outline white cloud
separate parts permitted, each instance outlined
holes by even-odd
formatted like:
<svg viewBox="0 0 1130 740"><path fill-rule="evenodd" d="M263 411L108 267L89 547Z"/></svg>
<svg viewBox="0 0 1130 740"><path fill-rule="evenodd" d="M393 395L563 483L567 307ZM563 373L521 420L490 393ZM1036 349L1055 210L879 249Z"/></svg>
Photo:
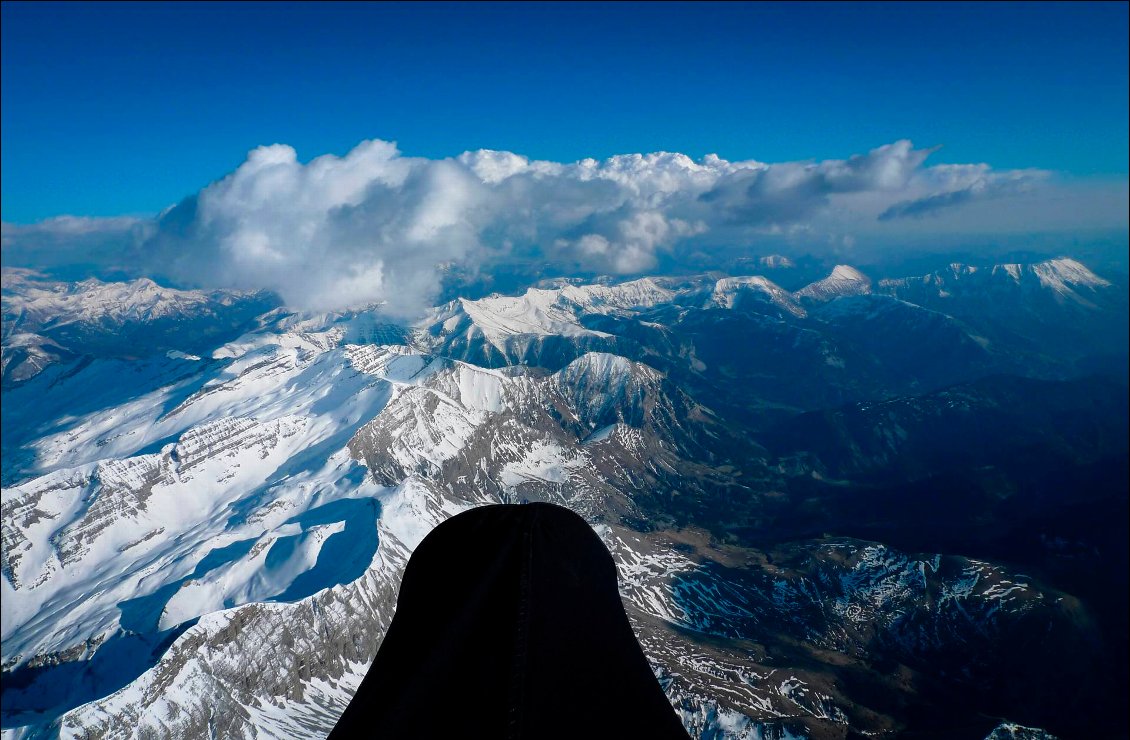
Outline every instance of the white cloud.
<svg viewBox="0 0 1130 740"><path fill-rule="evenodd" d="M302 164L291 147L278 145L256 148L238 169L152 221L59 219L28 227L4 225L4 261L69 244L72 259L78 244L109 241L130 249L137 272L170 277L184 284L276 290L290 306L326 310L383 301L390 314L408 318L430 305L438 293L444 269L455 267L470 276L508 263L525 262L558 270L630 274L678 263L686 255L746 248L765 240L782 240L806 250L863 248L868 239L887 239L932 228L952 232L972 215L981 234L1013 226L992 221L997 211L1032 228L1083 228L1096 220L1125 224L1125 215L1088 212L1089 223L1071 217L1064 207L1045 224L1039 206L1057 193L1078 191L1040 170L996 171L984 164L925 166L930 153L902 140L844 160L767 164L755 161L729 162L711 154L697 161L678 153L637 154L567 163L532 160L511 152L479 151L444 160L404 157L391 142L365 141L344 157L324 156Z"/></svg>

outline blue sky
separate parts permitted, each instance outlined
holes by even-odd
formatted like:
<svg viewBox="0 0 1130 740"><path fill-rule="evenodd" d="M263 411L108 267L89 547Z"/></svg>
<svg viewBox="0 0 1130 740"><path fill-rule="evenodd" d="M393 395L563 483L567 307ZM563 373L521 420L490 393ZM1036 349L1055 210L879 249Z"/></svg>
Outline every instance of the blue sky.
<svg viewBox="0 0 1130 740"><path fill-rule="evenodd" d="M2 208L4 222L27 223L62 214L105 216L156 212L230 172L258 145L280 142L294 146L301 162L326 153L344 154L365 138L396 141L404 154L439 159L483 147L557 161L661 150L771 162L845 157L908 138L918 147L942 146L929 162L985 162L998 169L1041 168L1081 177L1127 173L1127 4L793 4L401 5L4 3L2 25Z"/></svg>

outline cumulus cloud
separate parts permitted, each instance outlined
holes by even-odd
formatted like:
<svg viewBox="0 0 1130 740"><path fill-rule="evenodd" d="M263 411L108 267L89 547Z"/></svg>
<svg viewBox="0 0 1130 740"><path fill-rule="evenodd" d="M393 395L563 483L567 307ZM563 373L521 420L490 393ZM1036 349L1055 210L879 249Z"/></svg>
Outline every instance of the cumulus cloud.
<svg viewBox="0 0 1130 740"><path fill-rule="evenodd" d="M381 300L390 314L407 316L422 310L439 291L442 265L456 265L472 273L508 260L547 263L563 269L630 275L655 268L661 256L732 226L769 232L791 227L827 207L831 194L861 192L902 193L929 153L901 141L846 160L771 165L753 161L730 162L712 155L697 162L682 154L628 155L566 164L528 159L510 152L478 151L443 161L404 157L388 142L370 140L343 157L324 156L302 165L291 148L280 145L256 149L237 170L165 216L146 256L178 280L235 287L270 287L292 305L323 310Z"/></svg>
<svg viewBox="0 0 1130 740"><path fill-rule="evenodd" d="M626 209L621 212L589 219L583 235L575 239L558 238L553 244L555 261L573 265L577 268L623 274L642 272L656 267L658 252L671 249L680 239L707 232L707 226L700 221L692 223L678 218L670 218L658 210L634 210Z"/></svg>
<svg viewBox="0 0 1130 740"><path fill-rule="evenodd" d="M290 306L323 311L382 302L390 316L413 317L433 302L450 269L468 277L518 263L564 272L578 271L627 275L678 263L685 256L753 247L761 240L787 238L812 251L833 243L839 251L879 233L889 236L931 215L939 223L959 220L964 211L986 201L1018 202L1049 185L1051 174L1032 170L996 171L985 165L926 165L930 151L899 141L844 160L775 163L729 162L711 154L697 161L678 153L637 154L567 163L533 160L511 152L479 151L439 160L403 156L392 143L373 139L341 157L327 155L303 164L289 145L258 147L238 169L152 220L60 220L27 227L4 226L4 256L91 241L130 249L131 263L140 273L165 276L185 285L275 290Z"/></svg>
<svg viewBox="0 0 1130 740"><path fill-rule="evenodd" d="M157 234L143 247L143 260L184 282L240 288L270 288L291 305L318 311L385 301L391 314L409 314L438 289L438 263L472 261L480 242L474 212L484 191L484 182L456 162L402 159L393 145L375 140L362 144L345 157L320 157L307 164L298 162L294 149L280 145L255 149L237 170L178 206L159 221Z"/></svg>

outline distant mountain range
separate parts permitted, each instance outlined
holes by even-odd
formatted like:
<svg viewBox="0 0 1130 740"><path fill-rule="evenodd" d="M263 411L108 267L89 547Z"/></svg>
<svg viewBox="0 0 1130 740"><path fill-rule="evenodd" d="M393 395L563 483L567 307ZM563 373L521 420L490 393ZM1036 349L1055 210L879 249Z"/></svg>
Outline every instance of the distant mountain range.
<svg viewBox="0 0 1130 740"><path fill-rule="evenodd" d="M1098 276L1077 260L1062 258L1031 264L946 266L929 274L876 280L845 264L792 291L759 274L541 281L518 294L452 299L413 324L391 323L378 308L316 315L291 313L268 293L174 290L151 281L58 283L30 271L3 271L2 725L4 738L155 736L322 737L332 728L380 644L410 552L436 523L470 507L495 502L553 501L585 516L619 564L624 604L663 688L694 738L946 737L983 739L1111 736L1126 732L1128 293L1126 276ZM797 268L785 259L753 265L775 274Z"/></svg>

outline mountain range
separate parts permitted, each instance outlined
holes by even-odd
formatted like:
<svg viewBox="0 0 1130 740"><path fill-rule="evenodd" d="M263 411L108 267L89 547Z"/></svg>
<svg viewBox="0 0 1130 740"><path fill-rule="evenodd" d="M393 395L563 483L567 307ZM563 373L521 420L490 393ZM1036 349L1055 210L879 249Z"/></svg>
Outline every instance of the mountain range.
<svg viewBox="0 0 1130 740"><path fill-rule="evenodd" d="M436 524L471 506L551 500L588 519L617 560L625 608L659 681L695 738L945 737L986 739L1108 736L1125 732L1127 581L1127 277L1098 274L1066 256L1030 264L946 264L921 276L870 276L850 265L828 266L827 276L790 291L777 276L799 268L786 259L762 260L767 276L729 274L542 280L515 294L452 298L413 323L392 322L378 306L338 313L294 313L268 293L174 289L150 281L65 283L31 271L5 269L3 278L2 737L320 737L329 732L370 664L394 611L400 575L413 549Z"/></svg>

